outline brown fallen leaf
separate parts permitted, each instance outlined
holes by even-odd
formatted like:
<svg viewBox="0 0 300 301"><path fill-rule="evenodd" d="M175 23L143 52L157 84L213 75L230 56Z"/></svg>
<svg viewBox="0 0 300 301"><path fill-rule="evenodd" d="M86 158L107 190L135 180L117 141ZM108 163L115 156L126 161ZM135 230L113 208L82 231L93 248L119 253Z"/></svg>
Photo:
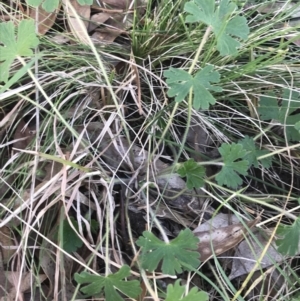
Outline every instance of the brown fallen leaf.
<svg viewBox="0 0 300 301"><path fill-rule="evenodd" d="M0 246L2 258L2 263L4 264L8 263L8 262L15 252L15 244L13 239L12 238L12 233L9 227L3 226L5 227L0 228Z"/></svg>
<svg viewBox="0 0 300 301"><path fill-rule="evenodd" d="M31 142L34 138L33 132L31 130L25 123L23 120L21 120L18 125L15 132L13 139L14 139L13 147L19 149L26 149L27 147Z"/></svg>
<svg viewBox="0 0 300 301"><path fill-rule="evenodd" d="M61 163L53 161L54 162L46 162L46 165L44 162L43 166L41 163L41 175L39 179L45 182L49 180L61 171L63 166L62 165Z"/></svg>
<svg viewBox="0 0 300 301"><path fill-rule="evenodd" d="M95 30L100 24L104 24L110 17L111 15L112 14L103 12L104 13L97 13L92 16L90 20L91 21L88 27L88 31L90 32Z"/></svg>
<svg viewBox="0 0 300 301"><path fill-rule="evenodd" d="M257 258L259 258L268 242L267 236L262 233L258 233L254 235L260 244L259 244L250 237L247 241L244 241L240 243L235 252L234 258L233 260L231 273L228 279L233 279L240 276L247 275L254 267L256 263ZM257 267L257 271L274 265L274 262L280 263L284 260L284 256L277 251L277 245L273 244L269 246L269 247L259 266Z"/></svg>
<svg viewBox="0 0 300 301"><path fill-rule="evenodd" d="M78 0L62 0L62 1L64 5L64 10L66 14L66 19L67 17L69 27L74 36L82 43L84 44L88 44L87 32L88 22L90 15L91 9L90 5L81 5L76 1Z"/></svg>
<svg viewBox="0 0 300 301"><path fill-rule="evenodd" d="M102 43L109 44L113 42L122 32L120 30L113 28L109 28L111 29L106 29L100 30L102 29L96 29L92 36L92 40L96 43Z"/></svg>
<svg viewBox="0 0 300 301"><path fill-rule="evenodd" d="M122 10L128 9L131 5L132 1L130 0L102 0L104 1L100 1L100 4L104 6L106 8L108 8L113 9L111 8L118 9L124 9Z"/></svg>
<svg viewBox="0 0 300 301"><path fill-rule="evenodd" d="M240 243L245 237L250 229L254 227L259 221L261 217L259 217L254 220L245 223L246 227L242 223L238 223L221 227L215 227L211 225L209 230L199 231L199 227L193 231L195 235L199 238L200 242L198 246L198 250L200 253L200 258L202 262L206 261L211 258L214 254L219 255L231 249ZM209 225L210 221L205 224Z"/></svg>
<svg viewBox="0 0 300 301"><path fill-rule="evenodd" d="M4 271L5 272L1 272L0 280L2 283L0 282L0 285L4 287L5 289L5 294L3 297L1 294L1 289L0 292L0 297L1 295L0 301L15 301L17 296L22 297L23 293L31 289L33 280L37 281L37 278L33 276L30 272L22 273L21 278L20 276L20 272ZM38 278L38 282L41 283L47 278L46 275L39 275ZM19 285L19 280L21 280L21 282Z"/></svg>
<svg viewBox="0 0 300 301"><path fill-rule="evenodd" d="M144 13L147 1L143 0L139 0L135 2L128 0L104 0L99 2L99 7L95 3L92 8L99 12L96 17L91 16L94 22L90 26L90 30L95 30L95 32L92 36L93 40L100 42L107 43L112 43L121 33L125 33L127 29L131 27L133 22L133 17L135 13L138 16L140 16ZM104 28L96 28L99 26L105 24Z"/></svg>
<svg viewBox="0 0 300 301"><path fill-rule="evenodd" d="M12 288L12 286L7 279L7 278L3 269L4 268L0 268L0 301L4 300L5 297L8 296L9 292Z"/></svg>
<svg viewBox="0 0 300 301"><path fill-rule="evenodd" d="M195 116L191 123L191 124L189 128L186 143L196 152L191 152L191 157L195 159L195 161L199 161L204 160L202 156L207 154L209 151L209 155L212 156L212 152L211 147L213 143L212 135L208 133L207 127L201 120L200 116Z"/></svg>
<svg viewBox="0 0 300 301"><path fill-rule="evenodd" d="M51 244L47 242L45 242L45 247L42 248L40 253L39 254L39 261L40 265L48 279L50 284L50 287L49 292L53 291L55 275L56 266L55 265L55 247Z"/></svg>
<svg viewBox="0 0 300 301"><path fill-rule="evenodd" d="M49 35L49 40L56 44L60 45L65 44L71 41L70 40L70 39L67 34L61 33L55 33L54 35L50 36Z"/></svg>
<svg viewBox="0 0 300 301"><path fill-rule="evenodd" d="M47 12L43 9L41 5L37 8L31 8L29 17L33 19L37 22L38 26L38 32L40 35L44 35L49 29L51 29L55 21L57 16L57 12L59 11L60 7L53 12L51 13Z"/></svg>
<svg viewBox="0 0 300 301"><path fill-rule="evenodd" d="M21 107L24 103L23 99L22 101L20 101L7 113L6 113L3 117L1 113L0 128L4 127L3 128L5 129L9 127L14 121L16 117L18 114L18 110L20 110L20 105Z"/></svg>

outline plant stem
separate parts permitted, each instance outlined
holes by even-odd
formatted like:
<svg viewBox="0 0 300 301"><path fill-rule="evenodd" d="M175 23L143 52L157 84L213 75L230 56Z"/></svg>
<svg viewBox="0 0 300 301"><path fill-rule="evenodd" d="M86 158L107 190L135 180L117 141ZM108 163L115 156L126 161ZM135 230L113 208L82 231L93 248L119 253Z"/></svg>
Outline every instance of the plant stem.
<svg viewBox="0 0 300 301"><path fill-rule="evenodd" d="M212 27L210 26L208 26L204 35L202 39L198 49L194 58L191 67L190 65L189 74L191 74L192 73L195 67L196 63L197 63L202 50L207 40L212 29Z"/></svg>
<svg viewBox="0 0 300 301"><path fill-rule="evenodd" d="M193 97L193 89L191 88L189 92L188 108L187 121L186 128L184 132L184 133L178 154L177 158L176 158L175 162L178 162L178 160L185 146L185 141L186 143L188 133L190 128L192 111ZM193 74L192 73L197 63L202 50L208 38L211 31L211 26L208 26L197 51L192 63L189 69L189 74Z"/></svg>

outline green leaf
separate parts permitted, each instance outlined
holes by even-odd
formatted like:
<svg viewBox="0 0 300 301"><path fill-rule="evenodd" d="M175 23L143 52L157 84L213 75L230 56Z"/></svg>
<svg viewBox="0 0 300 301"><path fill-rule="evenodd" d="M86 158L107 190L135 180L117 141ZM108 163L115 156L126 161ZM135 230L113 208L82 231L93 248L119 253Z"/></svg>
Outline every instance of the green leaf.
<svg viewBox="0 0 300 301"><path fill-rule="evenodd" d="M276 244L278 247L277 251L278 250L281 254L286 255L294 256L298 254L299 252L300 227L300 217L298 217L294 222L292 225L280 225L278 226L276 234L281 238L276 240Z"/></svg>
<svg viewBox="0 0 300 301"><path fill-rule="evenodd" d="M175 275L182 272L184 268L186 271L189 266L196 268L198 267L200 263L199 259L200 255L196 250L199 242L199 239L188 229L181 231L177 237L168 243L161 241L149 231L144 231L143 234L135 243L142 248L141 261L143 267L151 272L156 269L162 260L162 271L164 274Z"/></svg>
<svg viewBox="0 0 300 301"><path fill-rule="evenodd" d="M254 167L259 167L259 163L257 159L258 157L269 153L267 150L261 150L257 148L253 139L248 136L245 136L245 138L241 140L239 140L239 142L247 152L247 153L244 157L244 159L248 161L250 166L252 163ZM266 168L270 167L272 163L272 157L269 157L264 159L260 160L261 164Z"/></svg>
<svg viewBox="0 0 300 301"><path fill-rule="evenodd" d="M231 17L237 7L236 5L228 0L221 0L217 8L216 5L215 0L193 0L185 3L184 9L188 14L185 21L188 23L202 22L207 25L211 26L217 40L217 48L221 55L235 55L241 44L235 39L231 37L234 36L244 40L249 36L249 30L246 17L238 16Z"/></svg>
<svg viewBox="0 0 300 301"><path fill-rule="evenodd" d="M300 133L300 121L299 121L295 123L295 126L294 126L296 130Z"/></svg>
<svg viewBox="0 0 300 301"><path fill-rule="evenodd" d="M243 175L247 175L247 171L249 167L249 161L242 159L246 156L247 152L241 144L231 143L233 144L224 144L218 149L223 159L223 165L221 170L216 177L216 179L219 185L225 185L232 188L236 189L240 185L242 184L242 180L239 174Z"/></svg>
<svg viewBox="0 0 300 301"><path fill-rule="evenodd" d="M300 104L299 93L286 88L283 90L281 99L278 102L278 98L273 91L270 92L266 95L260 97L260 100L258 110L261 120L274 120L286 127L285 128L288 141L300 141L300 132L295 127L297 123L300 119L300 114L294 114L296 110L300 108Z"/></svg>
<svg viewBox="0 0 300 301"><path fill-rule="evenodd" d="M275 120L279 120L279 110L278 103L277 105L278 100L274 92L270 91L267 95L263 96L261 96L259 102L258 113L260 114L261 120L270 120L274 119Z"/></svg>
<svg viewBox="0 0 300 301"><path fill-rule="evenodd" d="M93 4L93 0L77 0L80 5L92 5Z"/></svg>
<svg viewBox="0 0 300 301"><path fill-rule="evenodd" d="M216 100L208 90L216 91L217 92L221 92L223 88L216 86L212 86L209 82L216 83L220 81L220 75L217 71L213 71L213 66L209 65L200 70L196 73L194 77L184 70L174 68L170 68L163 73L166 78L166 82L170 88L167 94L170 97L175 97L175 102L181 102L186 98L189 93L190 89L193 89L194 98L193 101L193 107L196 109L202 108L203 109L208 109L210 104L215 104Z"/></svg>
<svg viewBox="0 0 300 301"><path fill-rule="evenodd" d="M0 42L5 46L0 46L0 60L1 64L0 73L0 82L2 81L6 83L8 80L10 67L14 60L18 56L30 56L34 54L30 48L36 47L39 43L39 40L36 36L35 31L34 20L21 20L17 28L17 38L15 35L15 27L12 21L0 23Z"/></svg>
<svg viewBox="0 0 300 301"><path fill-rule="evenodd" d="M62 247L66 252L70 253L74 252L84 244L80 238L72 228L67 219L66 218L63 222L63 238ZM75 229L78 231L79 227L78 226L78 222L72 217L70 217L70 219Z"/></svg>
<svg viewBox="0 0 300 301"><path fill-rule="evenodd" d="M0 94L7 90L13 85L28 72L28 71L33 65L36 61L37 56L34 58L25 65L18 69L0 89ZM1 62L0 64L0 70L2 67Z"/></svg>
<svg viewBox="0 0 300 301"><path fill-rule="evenodd" d="M92 233L95 234L97 234L99 230L99 228L100 226L98 221L94 219L91 219L90 224Z"/></svg>
<svg viewBox="0 0 300 301"><path fill-rule="evenodd" d="M109 275L105 277L97 275L93 275L87 272L75 273L74 277L78 284L87 284L86 286L80 289L87 297L92 296L98 296L103 290L105 297L105 301L123 301L123 299L120 295L118 291L122 292L125 296L136 299L141 292L140 283L136 280L129 281L124 279L130 275L130 270L129 266L125 265L117 272Z"/></svg>
<svg viewBox="0 0 300 301"><path fill-rule="evenodd" d="M180 280L177 280L174 285L170 284L168 285L167 290L167 295L165 301L207 301L209 300L208 295L206 292L200 291L200 293L196 287L192 288L186 296L184 296L185 290L186 290L185 286L180 286Z"/></svg>
<svg viewBox="0 0 300 301"><path fill-rule="evenodd" d="M195 159L191 159L181 164L177 172L181 177L186 177L187 179L187 187L188 189L199 188L204 186L204 179L206 172L205 168L203 166L196 164L198 163L193 160Z"/></svg>
<svg viewBox="0 0 300 301"><path fill-rule="evenodd" d="M42 4L42 8L47 12L52 12L56 9L58 8L60 0L26 0L27 4L32 6L36 8Z"/></svg>
<svg viewBox="0 0 300 301"><path fill-rule="evenodd" d="M33 6L33 7L37 7L41 5L42 3L42 7L45 11L49 12L53 12L56 9L58 8L60 0L26 0L27 4ZM93 0L77 0L77 2L81 5L91 5L93 4Z"/></svg>

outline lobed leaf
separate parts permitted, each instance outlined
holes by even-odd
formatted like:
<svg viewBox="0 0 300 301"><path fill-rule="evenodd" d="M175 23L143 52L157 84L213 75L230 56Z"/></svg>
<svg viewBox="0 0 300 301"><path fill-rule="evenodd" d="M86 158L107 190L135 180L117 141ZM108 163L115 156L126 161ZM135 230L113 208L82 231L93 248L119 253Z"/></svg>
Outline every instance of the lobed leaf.
<svg viewBox="0 0 300 301"><path fill-rule="evenodd" d="M39 43L39 39L36 37L35 30L34 20L21 20L17 28L17 37L15 34L15 27L12 21L0 23L0 42L5 46L0 46L0 60L1 64L0 73L0 82L2 81L6 83L8 80L10 67L13 62L17 56L30 56L34 54L31 48L36 47Z"/></svg>
<svg viewBox="0 0 300 301"><path fill-rule="evenodd" d="M82 247L83 244L82 240L78 236L69 223L69 222L66 218L63 222L63 238L62 247L66 252L71 253L77 251L78 248ZM71 222L77 231L78 231L79 228L78 223L74 218L75 217L70 217Z"/></svg>
<svg viewBox="0 0 300 301"><path fill-rule="evenodd" d="M237 53L237 48L240 48L240 43L235 39L232 36L245 40L249 34L249 28L247 25L247 19L242 16L237 16L231 17L237 7L236 5L228 0L221 0L216 8L216 0L193 0L185 3L184 9L188 14L185 20L188 23L202 22L207 25L211 26L217 41L217 48L221 55L233 55Z"/></svg>
<svg viewBox="0 0 300 301"><path fill-rule="evenodd" d="M193 99L193 107L196 109L208 109L210 104L215 104L216 100L208 90L216 91L217 92L221 92L223 88L216 86L212 86L209 82L216 83L220 81L220 74L216 71L213 70L213 66L209 65L200 70L196 73L194 77L183 69L170 68L164 72L164 76L168 79L165 80L169 87L168 93L167 93L169 97L175 97L175 102L181 102L186 98L189 93L190 89L193 89L194 98Z"/></svg>
<svg viewBox="0 0 300 301"><path fill-rule="evenodd" d="M257 148L253 139L248 136L245 136L243 140L239 140L239 142L247 152L247 153L243 158L249 162L249 165L253 165L255 167L259 167L259 163L257 159L258 157L269 153L267 150L261 150ZM262 165L266 168L270 167L272 163L272 157L268 157L268 158L263 159L260 161Z"/></svg>
<svg viewBox="0 0 300 301"><path fill-rule="evenodd" d="M32 6L36 8L37 7L41 5L42 5L42 8L47 12L52 12L56 9L58 8L59 4L59 0L26 0L27 4Z"/></svg>
<svg viewBox="0 0 300 301"><path fill-rule="evenodd" d="M284 255L296 256L299 252L300 232L300 217L298 217L293 223L292 225L279 225L276 233L280 238L276 240L276 244L278 248L277 251Z"/></svg>
<svg viewBox="0 0 300 301"><path fill-rule="evenodd" d="M196 287L194 287L190 290L186 296L184 296L185 290L186 290L185 286L181 286L180 284L180 280L178 280L173 284L175 285L169 284L167 287L167 295L165 301L207 301L209 300L208 295L206 292L200 291L200 293Z"/></svg>
<svg viewBox="0 0 300 301"><path fill-rule="evenodd" d="M131 298L136 298L141 292L140 283L136 280L129 281L124 279L130 275L130 270L129 266L125 265L117 272L109 275L105 277L97 275L93 275L87 272L75 273L74 277L78 284L87 284L86 286L80 289L87 297L92 296L97 296L103 291L105 296L105 300L110 301L123 301L123 299L120 295L118 291Z"/></svg>
<svg viewBox="0 0 300 301"><path fill-rule="evenodd" d="M42 5L42 8L47 12L52 12L59 7L59 4L60 0L26 0L27 4L32 6L35 7ZM93 0L77 0L77 2L81 5L91 5L93 4Z"/></svg>
<svg viewBox="0 0 300 301"><path fill-rule="evenodd" d="M239 174L243 175L247 175L247 171L249 167L249 161L242 159L246 156L247 152L241 144L234 144L236 143L228 144L224 144L218 149L223 159L223 165L221 170L216 177L216 179L219 185L225 185L232 188L236 189L240 185L242 184L242 180Z"/></svg>
<svg viewBox="0 0 300 301"><path fill-rule="evenodd" d="M179 170L178 168L177 173L182 177L186 177L187 179L187 183L186 181L187 187L188 189L199 188L204 186L204 179L206 172L205 168L203 166L196 164L198 163L193 160L195 159L191 159L181 164Z"/></svg>
<svg viewBox="0 0 300 301"><path fill-rule="evenodd" d="M283 90L281 99L278 102L278 98L273 91L270 92L266 95L260 97L260 100L258 110L261 120L274 120L278 122L285 127L286 134L289 141L300 141L300 133L295 126L300 119L300 114L295 114L296 110L300 109L300 101L299 97L300 95L298 92L285 88Z"/></svg>
<svg viewBox="0 0 300 301"><path fill-rule="evenodd" d="M160 262L162 262L162 271L164 274L175 275L178 273L182 273L183 270L187 270L189 266L197 268L200 263L199 258L199 253L195 251L197 248L199 241L189 229L182 230L177 237L168 243L166 243L160 240L149 231L144 231L142 236L135 243L142 248L141 261L143 268L151 272L157 269Z"/></svg>

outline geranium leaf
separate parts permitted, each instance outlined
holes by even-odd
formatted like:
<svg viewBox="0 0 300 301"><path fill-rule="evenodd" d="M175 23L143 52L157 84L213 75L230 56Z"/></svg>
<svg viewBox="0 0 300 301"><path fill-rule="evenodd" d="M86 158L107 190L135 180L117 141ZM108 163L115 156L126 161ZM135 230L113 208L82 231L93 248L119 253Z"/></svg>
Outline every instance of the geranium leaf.
<svg viewBox="0 0 300 301"><path fill-rule="evenodd" d="M295 91L285 88L282 92L282 96L279 101L278 98L273 91L272 91L265 95L260 97L260 100L258 110L261 120L274 120L281 124L285 127L286 134L289 141L300 141L300 135L299 131L295 127L300 118L300 114L295 114L295 111L300 108L300 104L299 93Z"/></svg>
<svg viewBox="0 0 300 301"><path fill-rule="evenodd" d="M12 21L0 23L0 45L1 43L5 46L0 46L0 60L1 64L0 73L0 82L2 81L6 83L8 80L10 67L13 62L17 56L32 56L33 54L32 48L36 47L39 43L39 39L36 37L35 30L34 20L21 20L17 28L17 35L15 35L15 27Z"/></svg>
<svg viewBox="0 0 300 301"><path fill-rule="evenodd" d="M42 3L42 8L47 12L52 12L56 9L58 8L59 4L59 0L26 0L27 4L33 6L33 7L37 7L41 5Z"/></svg>
<svg viewBox="0 0 300 301"><path fill-rule="evenodd" d="M175 97L175 102L181 102L186 98L189 93L190 89L193 89L193 107L196 109L208 109L210 104L215 104L216 100L213 96L208 90L216 91L217 92L221 92L222 88L217 86L213 86L209 83L216 83L220 81L220 74L216 71L213 70L213 66L209 65L198 71L194 76L190 75L187 71L180 69L170 68L164 72L164 76L168 79L165 80L169 87L168 96L171 97Z"/></svg>
<svg viewBox="0 0 300 301"><path fill-rule="evenodd" d="M300 217L298 217L293 223L292 225L279 225L276 233L280 238L276 240L277 249L281 254L286 255L294 256L298 254L299 252L300 230Z"/></svg>
<svg viewBox="0 0 300 301"><path fill-rule="evenodd" d="M63 238L62 247L65 251L69 253L74 252L83 245L83 244L82 240L78 236L69 223L69 222L66 218L63 222ZM70 217L71 222L75 229L78 231L79 228L78 223L73 217Z"/></svg>
<svg viewBox="0 0 300 301"><path fill-rule="evenodd" d="M234 38L232 36L245 40L249 34L249 28L247 25L247 19L242 16L232 16L237 7L234 3L229 0L221 0L216 8L216 0L193 0L185 3L184 9L188 14L185 21L188 23L202 22L207 25L211 26L217 41L217 48L221 55L233 55L237 53L237 48L240 47L240 43Z"/></svg>
<svg viewBox="0 0 300 301"><path fill-rule="evenodd" d="M45 11L49 12L53 12L56 9L58 8L60 0L26 0L27 4L33 6L33 7L37 7L41 5L42 3L42 7ZM91 5L93 4L93 0L77 0L77 2L81 5Z"/></svg>
<svg viewBox="0 0 300 301"><path fill-rule="evenodd" d="M141 292L140 283L136 280L129 281L124 279L130 275L130 270L129 266L125 265L117 272L109 275L105 277L97 275L93 275L87 272L75 273L74 277L78 284L88 284L80 289L87 297L92 296L96 296L103 292L105 296L105 300L110 301L123 301L123 299L120 295L118 291L131 298L136 298Z"/></svg>
<svg viewBox="0 0 300 301"><path fill-rule="evenodd" d="M184 296L184 294L186 290L185 286L181 286L180 284L180 280L177 280L174 285L170 284L168 285L167 290L167 295L165 301L207 301L209 300L208 295L206 292L200 291L195 287L190 290L186 296Z"/></svg>
<svg viewBox="0 0 300 301"><path fill-rule="evenodd" d="M196 164L198 163L193 160L195 159L191 159L181 164L177 172L181 177L186 177L187 179L187 188L190 189L203 187L204 183L204 179L206 172L205 168L203 166Z"/></svg>
<svg viewBox="0 0 300 301"><path fill-rule="evenodd" d="M218 149L222 157L224 165L223 165L221 170L216 177L216 179L219 185L225 185L232 188L236 188L242 184L242 180L239 174L243 175L247 175L247 171L249 167L249 162L243 159L247 152L241 144L231 143L233 144L224 144Z"/></svg>
<svg viewBox="0 0 300 301"><path fill-rule="evenodd" d="M198 238L187 228L179 233L179 235L168 243L162 241L148 231L144 231L142 236L135 243L142 248L141 259L142 265L146 270L153 271L157 268L160 262L162 262L162 272L171 275L176 275L176 273L180 273L189 266L197 268L200 263L199 259L200 255L196 250L199 242Z"/></svg>
<svg viewBox="0 0 300 301"><path fill-rule="evenodd" d="M244 156L244 159L248 161L250 166L252 163L254 167L259 167L259 162L257 159L258 157L269 153L267 150L262 150L258 149L253 139L248 136L245 136L244 139L238 141L248 153ZM270 167L272 163L272 158L270 155L270 157L263 159L260 161L262 165L266 168Z"/></svg>

